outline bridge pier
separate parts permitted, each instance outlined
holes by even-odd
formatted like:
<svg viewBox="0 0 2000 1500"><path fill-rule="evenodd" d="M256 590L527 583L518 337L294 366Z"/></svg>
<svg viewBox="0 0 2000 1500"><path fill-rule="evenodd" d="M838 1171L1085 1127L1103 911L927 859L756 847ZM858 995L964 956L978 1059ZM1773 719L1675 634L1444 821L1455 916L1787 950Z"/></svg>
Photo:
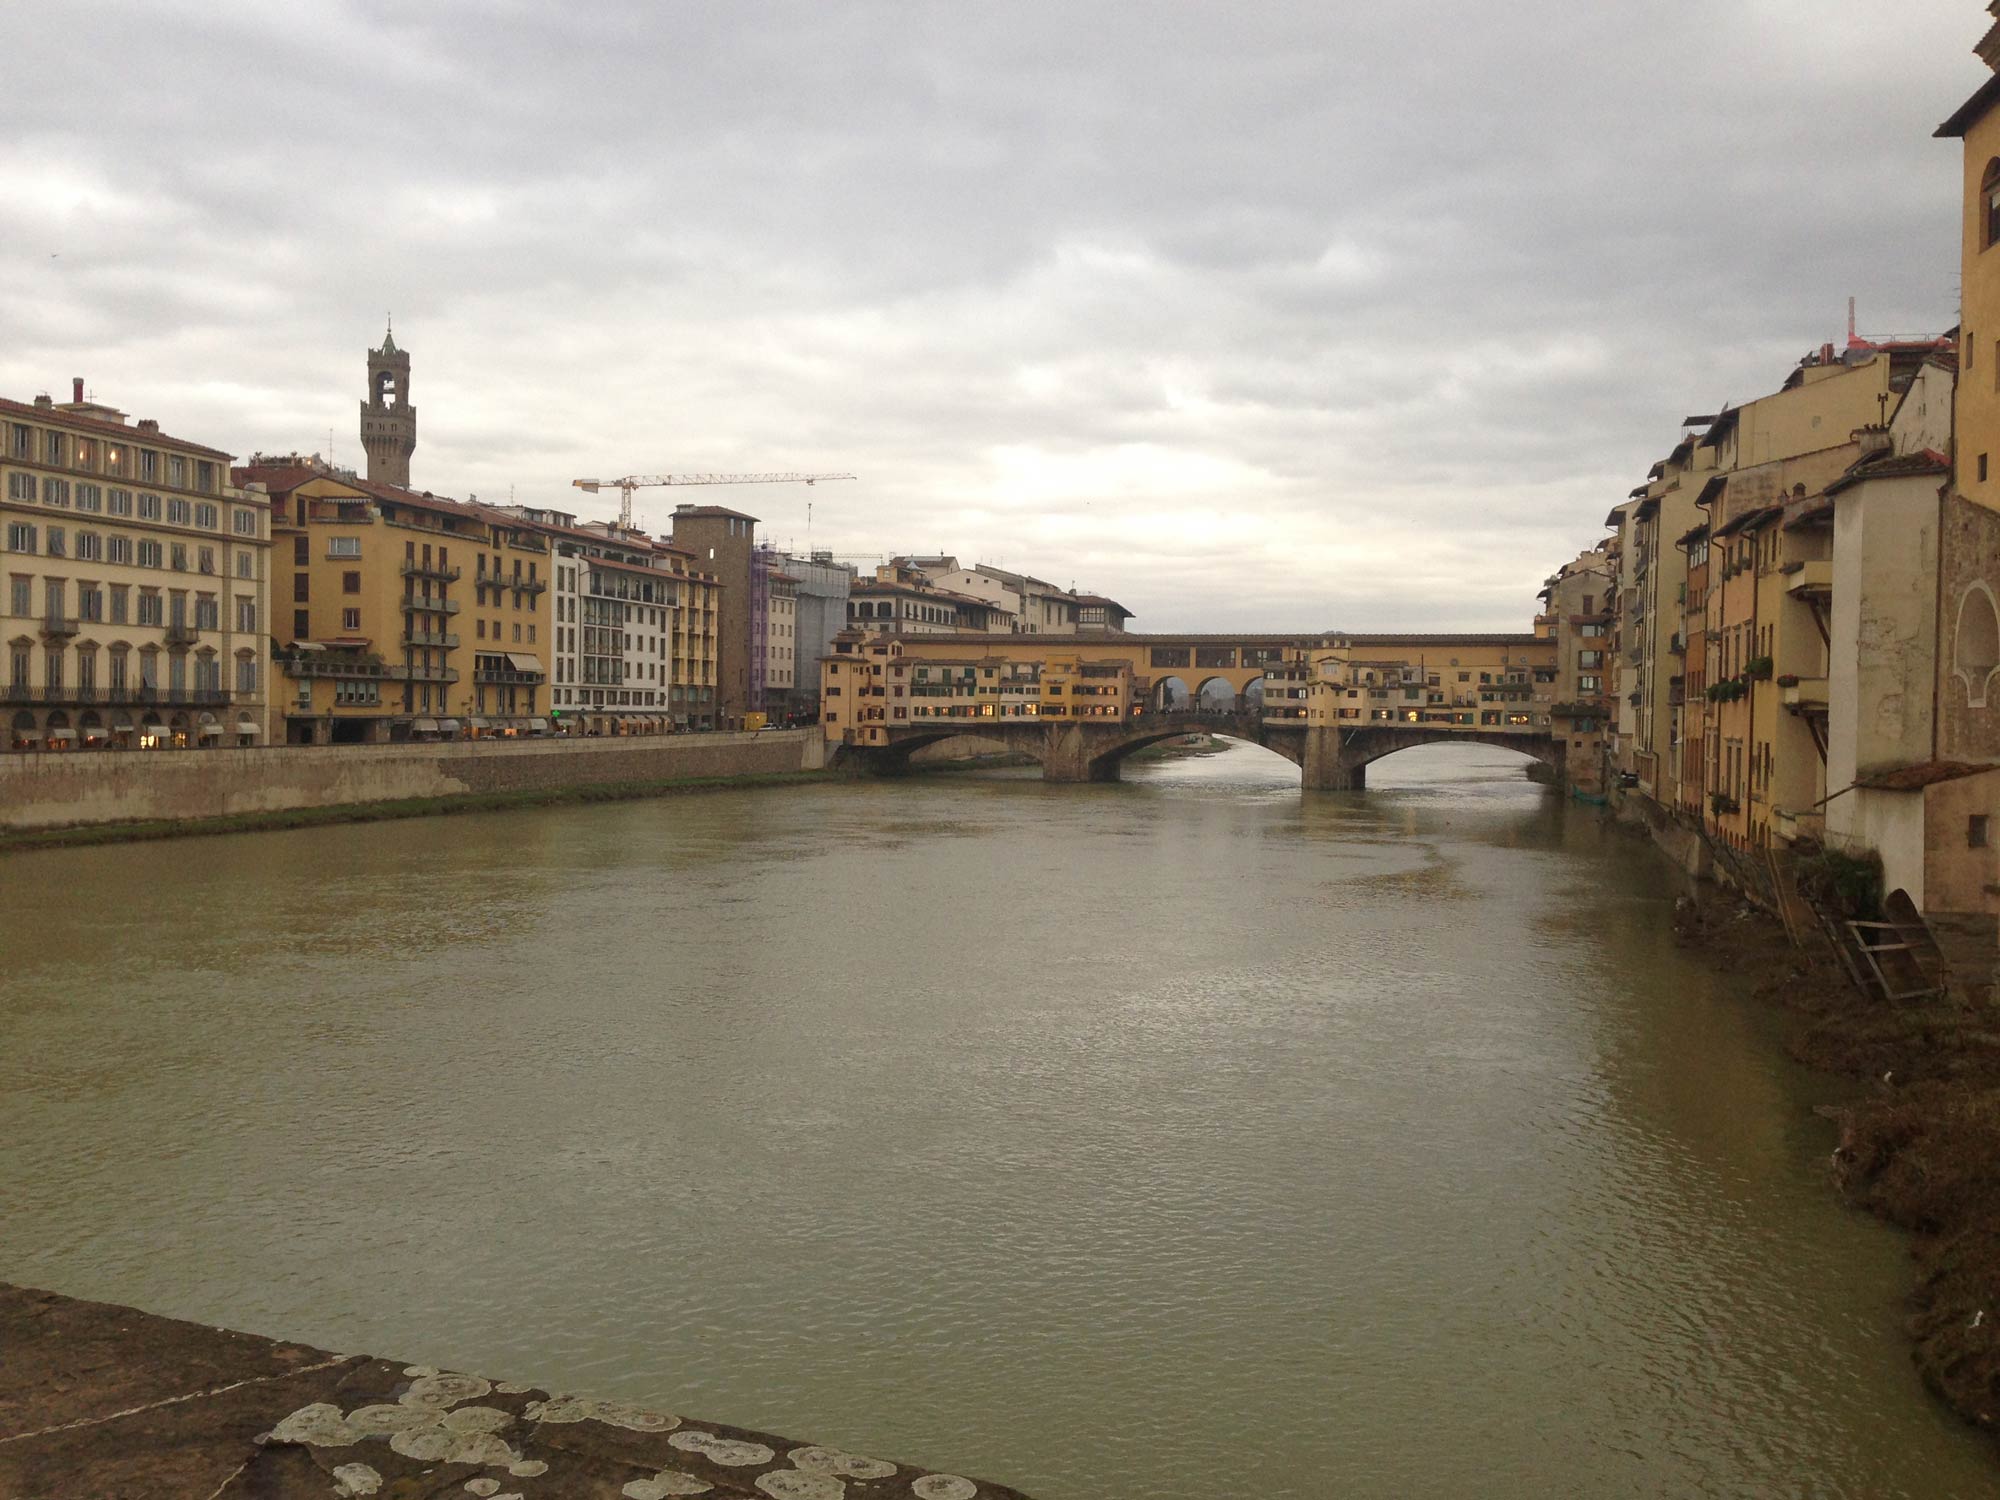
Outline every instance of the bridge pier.
<svg viewBox="0 0 2000 1500"><path fill-rule="evenodd" d="M1043 778L1046 782L1079 784L1097 782L1115 782L1120 779L1118 758L1104 754L1105 746L1093 742L1097 738L1083 724L1051 725L1041 728L1044 741L1040 756Z"/></svg>
<svg viewBox="0 0 2000 1500"><path fill-rule="evenodd" d="M1304 789L1310 791L1356 791L1366 789L1366 763L1349 763L1343 752L1340 730L1336 727L1316 727L1305 729L1302 762Z"/></svg>

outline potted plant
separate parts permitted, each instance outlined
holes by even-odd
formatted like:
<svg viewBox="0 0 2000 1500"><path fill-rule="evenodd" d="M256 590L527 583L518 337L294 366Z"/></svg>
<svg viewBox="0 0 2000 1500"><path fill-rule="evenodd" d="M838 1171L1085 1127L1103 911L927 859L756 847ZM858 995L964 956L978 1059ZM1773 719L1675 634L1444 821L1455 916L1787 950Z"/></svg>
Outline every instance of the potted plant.
<svg viewBox="0 0 2000 1500"><path fill-rule="evenodd" d="M1769 656L1761 656L1748 661L1745 670L1748 677L1766 681L1771 677L1773 669L1773 659Z"/></svg>
<svg viewBox="0 0 2000 1500"><path fill-rule="evenodd" d="M1778 676L1776 680L1778 687L1789 688L1798 686L1800 679L1798 675L1789 673Z"/></svg>

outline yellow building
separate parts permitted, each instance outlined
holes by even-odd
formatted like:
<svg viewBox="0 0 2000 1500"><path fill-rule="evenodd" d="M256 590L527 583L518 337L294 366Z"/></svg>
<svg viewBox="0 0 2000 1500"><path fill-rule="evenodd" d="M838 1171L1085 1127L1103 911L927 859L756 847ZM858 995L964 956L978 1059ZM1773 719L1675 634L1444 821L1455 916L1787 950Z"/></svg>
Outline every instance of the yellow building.
<svg viewBox="0 0 2000 1500"><path fill-rule="evenodd" d="M1556 668L1556 643L1547 637L1531 636L1469 636L1431 643L1402 645L1393 637L1333 637L1332 644L1289 651L1285 660L1267 667L1263 697L1266 722L1303 719L1308 727L1350 728L1404 726L1499 733L1549 733Z"/></svg>
<svg viewBox="0 0 2000 1500"><path fill-rule="evenodd" d="M6 677L5 747L15 750L240 746L262 743L266 735L270 529L266 497L232 485L227 453L162 434L156 421L128 422L124 413L85 398L79 379L69 403L0 401L0 518L4 518Z"/></svg>
<svg viewBox="0 0 2000 1500"><path fill-rule="evenodd" d="M548 653L552 622L548 542L525 521L481 507L376 483L298 456L256 459L236 472L240 483L262 483L271 498L273 535L280 560L274 628L283 686L278 703L288 743L350 743L546 732Z"/></svg>

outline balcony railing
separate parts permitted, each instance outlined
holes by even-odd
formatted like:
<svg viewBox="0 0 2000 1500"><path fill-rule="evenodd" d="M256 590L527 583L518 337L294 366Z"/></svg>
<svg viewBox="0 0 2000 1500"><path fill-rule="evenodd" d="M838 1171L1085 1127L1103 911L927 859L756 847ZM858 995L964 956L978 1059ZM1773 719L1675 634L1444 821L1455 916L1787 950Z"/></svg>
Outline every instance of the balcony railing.
<svg viewBox="0 0 2000 1500"><path fill-rule="evenodd" d="M78 619L57 613L51 613L44 616L42 632L45 636L56 637L64 637L76 635L79 627Z"/></svg>
<svg viewBox="0 0 2000 1500"><path fill-rule="evenodd" d="M436 580L448 583L458 581L462 576L463 568L418 561L405 561L400 568L401 576Z"/></svg>
<svg viewBox="0 0 2000 1500"><path fill-rule="evenodd" d="M395 680L405 680L415 682L458 682L461 674L457 668L397 664L385 668L385 675Z"/></svg>
<svg viewBox="0 0 2000 1500"><path fill-rule="evenodd" d="M362 678L377 679L389 677L391 669L383 663L336 657L315 653L277 659L278 664L288 675L298 678L318 677L329 678Z"/></svg>
<svg viewBox="0 0 2000 1500"><path fill-rule="evenodd" d="M454 615L460 611L459 601L442 598L418 595L404 595L401 601L401 608L406 612L427 612Z"/></svg>
<svg viewBox="0 0 2000 1500"><path fill-rule="evenodd" d="M164 628L165 643L170 646L179 645L194 645L198 639L199 632L196 626L183 622L169 624Z"/></svg>
<svg viewBox="0 0 2000 1500"><path fill-rule="evenodd" d="M162 688L144 685L131 690L129 698L112 697L109 701L128 702L139 705L181 707L226 705L230 700L229 691L222 689L190 689Z"/></svg>
<svg viewBox="0 0 2000 1500"><path fill-rule="evenodd" d="M540 686L545 679L544 674L538 672L532 673L506 668L474 667L473 681L483 684Z"/></svg>
<svg viewBox="0 0 2000 1500"><path fill-rule="evenodd" d="M405 644L414 647L438 647L448 649L456 649L460 643L460 637L454 633L426 631L411 628L404 631L403 640Z"/></svg>

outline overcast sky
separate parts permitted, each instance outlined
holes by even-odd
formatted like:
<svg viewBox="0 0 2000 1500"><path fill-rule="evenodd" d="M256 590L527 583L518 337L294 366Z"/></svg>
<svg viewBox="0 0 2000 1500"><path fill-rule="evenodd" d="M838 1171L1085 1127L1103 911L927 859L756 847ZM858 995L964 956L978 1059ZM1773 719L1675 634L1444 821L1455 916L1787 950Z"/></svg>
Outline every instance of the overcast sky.
<svg viewBox="0 0 2000 1500"><path fill-rule="evenodd" d="M650 470L851 469L857 483L639 494L642 524L689 497L750 510L778 542L810 543L856 554L946 550L1114 595L1148 628L1525 628L1541 578L1601 534L1601 517L1677 439L1679 417L1771 390L1806 349L1844 337L1845 298L1858 296L1864 334L1938 333L1956 321L1958 152L1930 131L1988 75L1969 50L1989 21L1977 0L1432 0L1424 5L1213 3L808 4L401 0L82 0L0 5L0 393L24 399L84 375L97 398L228 451L324 451L358 464L357 404L387 310L413 363L417 488L608 513L569 480Z"/></svg>

